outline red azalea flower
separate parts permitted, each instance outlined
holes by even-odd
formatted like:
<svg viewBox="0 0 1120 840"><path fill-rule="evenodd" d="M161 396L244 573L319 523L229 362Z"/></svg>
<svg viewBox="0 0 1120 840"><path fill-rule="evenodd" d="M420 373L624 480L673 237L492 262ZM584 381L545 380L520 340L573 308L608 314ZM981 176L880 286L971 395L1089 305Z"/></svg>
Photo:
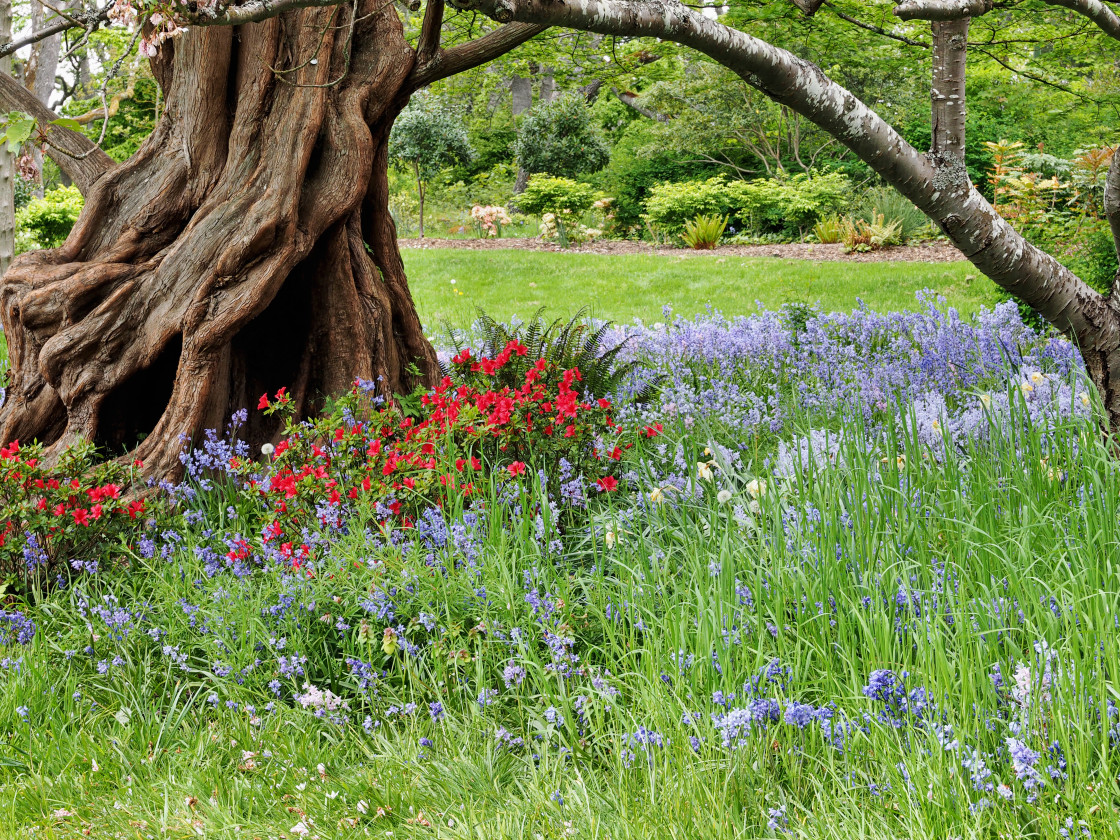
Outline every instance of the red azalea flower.
<svg viewBox="0 0 1120 840"><path fill-rule="evenodd" d="M269 399L267 394L263 394L260 398L257 406L258 410L264 410L270 407Z"/></svg>
<svg viewBox="0 0 1120 840"><path fill-rule="evenodd" d="M76 524L88 526L89 522L89 515L87 510L83 508L80 508L71 512Z"/></svg>
<svg viewBox="0 0 1120 840"><path fill-rule="evenodd" d="M525 462L515 461L508 466L508 470L511 476L515 477L523 474L526 470Z"/></svg>
<svg viewBox="0 0 1120 840"><path fill-rule="evenodd" d="M602 492L609 492L617 489L618 483L614 477L610 476L606 476L597 480L596 484Z"/></svg>

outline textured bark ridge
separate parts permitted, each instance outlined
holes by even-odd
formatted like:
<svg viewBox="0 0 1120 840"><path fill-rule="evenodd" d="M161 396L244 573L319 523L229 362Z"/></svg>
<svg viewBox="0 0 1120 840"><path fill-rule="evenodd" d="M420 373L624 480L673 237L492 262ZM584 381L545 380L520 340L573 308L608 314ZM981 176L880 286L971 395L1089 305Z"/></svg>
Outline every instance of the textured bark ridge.
<svg viewBox="0 0 1120 840"><path fill-rule="evenodd" d="M414 56L392 4L358 0L358 7L306 8L240 27L196 28L167 44L152 66L166 96L166 113L140 151L125 163L104 173L88 191L85 211L63 247L18 257L0 287L0 310L12 363L7 399L0 412L0 440L40 440L53 456L80 438L95 440L126 459L141 458L149 475L179 474L183 438L223 424L239 407L254 407L260 394L287 386L299 411L309 413L357 378L380 379L383 392L401 392L431 380L437 370L434 351L424 336L407 285L388 208L386 143L393 120L407 101ZM246 433L259 444L277 434L277 427L256 414Z"/></svg>

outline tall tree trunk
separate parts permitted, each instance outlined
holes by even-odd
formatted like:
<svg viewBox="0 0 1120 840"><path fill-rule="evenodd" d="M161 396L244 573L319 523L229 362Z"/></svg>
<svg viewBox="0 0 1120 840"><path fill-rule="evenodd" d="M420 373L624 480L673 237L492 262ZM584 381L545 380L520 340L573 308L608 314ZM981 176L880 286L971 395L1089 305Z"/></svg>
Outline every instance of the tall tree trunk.
<svg viewBox="0 0 1120 840"><path fill-rule="evenodd" d="M287 387L299 412L310 412L358 378L378 380L383 394L406 392L421 382L431 383L438 367L411 300L388 206L387 142L392 122L407 101L414 58L393 5L360 0L352 39L348 35L346 7L302 9L242 27L198 27L167 43L151 67L166 97L166 109L150 137L130 160L100 176L89 190L84 211L63 247L19 256L0 287L0 317L9 342L12 367L7 401L0 410L0 439L42 440L50 458L83 437L143 462L148 475L179 475L182 438L221 425L240 407L254 407L260 394ZM245 433L259 444L279 434L277 422L254 412Z"/></svg>
<svg viewBox="0 0 1120 840"><path fill-rule="evenodd" d="M513 76L511 80L511 112L516 121L517 117L529 110L532 106L533 95L532 82L530 78L518 76ZM519 166L517 172L513 189L514 195L519 195L525 190L529 179L529 173Z"/></svg>
<svg viewBox="0 0 1120 840"><path fill-rule="evenodd" d="M418 212L419 220L418 238L423 240L424 236L425 190L423 180L420 175L419 166L414 160L414 172L416 179L418 191Z"/></svg>
<svg viewBox="0 0 1120 840"><path fill-rule="evenodd" d="M55 80L61 45L61 34L54 34L33 45L24 72L24 85L44 106L48 106L55 86ZM47 10L39 0L31 0L31 24L33 31L43 28L47 15ZM39 146L32 145L31 153L36 168L41 175L43 169L43 157ZM35 193L42 197L44 190L44 186L41 179Z"/></svg>
<svg viewBox="0 0 1120 840"><path fill-rule="evenodd" d="M0 148L0 278L8 269L14 256L15 234L14 203L14 157L8 151L5 143ZM0 42L6 42L11 39L12 19L11 0L0 0ZM0 74L8 75L11 71L11 56L0 57Z"/></svg>
<svg viewBox="0 0 1120 840"><path fill-rule="evenodd" d="M964 159L966 130L966 111L965 80L969 18L957 20L935 20L931 22L933 49L933 75L931 88L932 110L931 135L931 155L947 160L951 158Z"/></svg>

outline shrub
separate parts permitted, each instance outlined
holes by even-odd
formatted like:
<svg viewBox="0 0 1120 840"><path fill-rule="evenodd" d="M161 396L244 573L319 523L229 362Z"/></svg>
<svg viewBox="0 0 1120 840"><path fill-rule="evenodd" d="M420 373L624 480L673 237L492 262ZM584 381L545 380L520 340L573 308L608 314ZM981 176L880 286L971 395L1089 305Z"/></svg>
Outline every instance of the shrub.
<svg viewBox="0 0 1120 840"><path fill-rule="evenodd" d="M570 94L536 107L522 121L512 150L520 167L532 174L543 173L570 178L583 173L598 171L608 164L610 157L610 147L591 121L591 114L584 98L576 94Z"/></svg>
<svg viewBox="0 0 1120 840"><path fill-rule="evenodd" d="M43 198L34 198L16 214L16 228L24 239L22 251L37 248L55 248L62 245L79 216L84 205L84 198L75 186L60 186L46 192Z"/></svg>
<svg viewBox="0 0 1120 840"><path fill-rule="evenodd" d="M127 555L119 549L138 536L148 515L145 500L125 500L123 493L135 478L134 471L114 461L98 462L95 446L85 441L67 449L52 468L43 465L41 444L22 445L16 440L0 451L0 576L18 582L22 591L41 592L56 578L73 570L96 571L99 564L118 563Z"/></svg>
<svg viewBox="0 0 1120 840"><path fill-rule="evenodd" d="M566 178L537 175L531 178L525 190L517 199L518 208L521 212L542 215L547 212L566 215L578 218L590 209L596 199L596 194L589 185Z"/></svg>
<svg viewBox="0 0 1120 840"><path fill-rule="evenodd" d="M524 192L517 199L518 208L520 212L544 216L552 215L552 219L542 219L542 235L546 238L556 236L565 247L572 241L581 241L586 238L592 238L600 232L581 226L580 220L596 201L596 193L590 186L570 179L538 175L531 178Z"/></svg>
<svg viewBox="0 0 1120 840"><path fill-rule="evenodd" d="M689 247L695 250L711 250L718 244L727 224L727 216L699 216L686 224L682 235Z"/></svg>
<svg viewBox="0 0 1120 840"><path fill-rule="evenodd" d="M349 500L375 512L383 527L413 527L434 505L446 511L459 509L483 494L483 484L541 470L550 477L576 475L616 487L622 454L638 437L658 434L653 428L630 432L613 420L613 406L608 398L588 399L581 389L583 374L577 367L563 369L545 357L532 358L528 346L513 339L493 357L464 348L450 360L450 373L431 392L420 392L402 401L409 406L403 420L399 403L387 403L376 394L377 383L360 381L319 419L295 424L287 410L290 403L285 390L260 399L259 408L288 417L283 439L271 450L266 468L247 459L214 461L259 503L240 515L242 529L263 528L275 559L298 569L315 558L314 540L306 538L310 528L341 525Z"/></svg>
<svg viewBox="0 0 1120 840"><path fill-rule="evenodd" d="M609 348L603 343L612 326L611 322L604 322L596 327L588 323L586 310L582 310L566 322L561 319L545 322L540 309L528 322L504 325L481 311L469 335L460 331L450 330L450 344L458 355L473 345L482 356L497 357L512 343L525 346L528 350L524 356L511 356L496 375L495 383L502 387L520 387L535 358L546 358L558 369L577 369L582 372L581 390L590 399L608 398L617 394L629 380L638 362L618 363L617 358L625 346L624 342ZM479 385L478 381L461 369L456 373L452 368L445 368L444 372L468 384ZM631 397L632 402L647 403L655 393L650 385Z"/></svg>
<svg viewBox="0 0 1120 840"><path fill-rule="evenodd" d="M725 216L732 208L727 182L721 177L714 177L703 181L691 181L657 184L651 188L645 203L645 218L649 224L659 231L675 236L682 233L686 224L699 216Z"/></svg>
<svg viewBox="0 0 1120 840"><path fill-rule="evenodd" d="M777 232L792 238L801 236L823 217L840 212L849 203L850 183L847 177L840 173L800 173L789 178L731 182L729 186L729 197L738 225L764 233Z"/></svg>
<svg viewBox="0 0 1120 840"><path fill-rule="evenodd" d="M737 229L747 229L761 234L778 233L790 238L799 237L823 217L839 212L847 203L850 185L847 177L839 173L814 174L798 174L789 178L726 182L721 176L701 181L660 184L651 189L646 205L646 219L655 229L670 235L681 235L686 224L700 215L715 216L729 215Z"/></svg>

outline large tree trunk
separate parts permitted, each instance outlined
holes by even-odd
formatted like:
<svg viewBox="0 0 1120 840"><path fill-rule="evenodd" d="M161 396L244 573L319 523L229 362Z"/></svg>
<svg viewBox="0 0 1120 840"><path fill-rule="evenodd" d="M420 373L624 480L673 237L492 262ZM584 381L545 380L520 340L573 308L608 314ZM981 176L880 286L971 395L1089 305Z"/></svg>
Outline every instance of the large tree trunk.
<svg viewBox="0 0 1120 840"><path fill-rule="evenodd" d="M12 365L7 400L0 411L0 440L42 440L51 457L81 438L93 440L124 458L143 460L147 475L179 475L183 438L223 424L237 408L254 407L260 394L287 387L298 411L306 415L359 378L379 380L383 394L399 393L431 381L437 370L434 351L424 336L408 288L388 207L387 140L393 120L407 101L414 58L393 5L359 0L352 38L348 36L349 7L303 9L242 27L194 28L165 45L152 67L166 97L166 108L153 133L133 159L101 176L88 192L85 210L63 247L19 256L0 287L0 316L8 339ZM245 434L256 445L279 434L278 423L253 412Z"/></svg>

